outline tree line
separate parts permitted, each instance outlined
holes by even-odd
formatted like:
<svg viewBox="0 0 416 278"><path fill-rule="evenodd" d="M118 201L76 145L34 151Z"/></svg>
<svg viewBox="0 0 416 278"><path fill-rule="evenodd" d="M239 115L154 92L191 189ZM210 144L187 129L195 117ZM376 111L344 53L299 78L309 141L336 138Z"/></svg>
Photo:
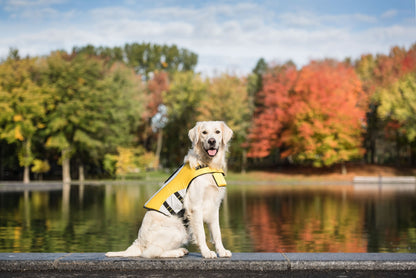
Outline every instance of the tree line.
<svg viewBox="0 0 416 278"><path fill-rule="evenodd" d="M393 47L388 55L380 54L375 55L367 54L354 61L347 59L341 62L332 60L313 61L298 70L292 62L281 65L265 66L263 61L259 61L257 68L261 73L261 87L255 96L255 108L249 142L250 147L249 156L253 158L264 158L300 164L308 164L316 166L328 166L338 163L345 166L345 162L359 160L372 163L414 166L416 161L416 122L415 118L416 98L416 43L408 49Z"/></svg>
<svg viewBox="0 0 416 278"><path fill-rule="evenodd" d="M83 180L86 173L92 177L121 176L162 167L173 167L180 163L189 145L187 132L198 120L224 120L234 131L229 160L231 168L240 169L261 165L274 165L286 163L308 165L318 167L353 161L365 161L369 163L390 163L414 165L416 149L416 121L414 116L416 107L416 44L408 49L393 47L389 54L365 55L355 61L348 59L342 62L333 60L313 61L299 69L291 62L277 65L260 59L251 73L243 77L225 73L211 78L204 78L194 70L198 60L196 53L174 46L135 43L113 48L88 46L73 48L72 52L56 51L41 57L20 57L18 49L11 49L8 57L0 63L0 179L22 179L27 183L33 176L54 178L60 174L65 182L71 181L71 177Z"/></svg>

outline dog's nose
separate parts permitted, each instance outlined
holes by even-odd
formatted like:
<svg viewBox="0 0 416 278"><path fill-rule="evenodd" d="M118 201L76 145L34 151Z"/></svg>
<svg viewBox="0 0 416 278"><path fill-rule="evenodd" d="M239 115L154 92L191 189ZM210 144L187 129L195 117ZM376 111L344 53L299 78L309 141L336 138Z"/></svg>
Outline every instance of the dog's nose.
<svg viewBox="0 0 416 278"><path fill-rule="evenodd" d="M208 139L209 146L210 145L215 145L216 141L214 138L212 138Z"/></svg>

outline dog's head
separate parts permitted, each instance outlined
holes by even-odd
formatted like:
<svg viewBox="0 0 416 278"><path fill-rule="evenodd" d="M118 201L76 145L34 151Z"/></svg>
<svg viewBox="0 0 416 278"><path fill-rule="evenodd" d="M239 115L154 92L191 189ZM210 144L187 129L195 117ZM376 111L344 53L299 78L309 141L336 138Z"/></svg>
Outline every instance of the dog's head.
<svg viewBox="0 0 416 278"><path fill-rule="evenodd" d="M193 148L201 148L206 156L210 158L214 158L218 153L226 149L227 145L233 134L232 130L222 121L206 121L202 122L197 122L194 128L191 129L188 134L190 139L192 143Z"/></svg>

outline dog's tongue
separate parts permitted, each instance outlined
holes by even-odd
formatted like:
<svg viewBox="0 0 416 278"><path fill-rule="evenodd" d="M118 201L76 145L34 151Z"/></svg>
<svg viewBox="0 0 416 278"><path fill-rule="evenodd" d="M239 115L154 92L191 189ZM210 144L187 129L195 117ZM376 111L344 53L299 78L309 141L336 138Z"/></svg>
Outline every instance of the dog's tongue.
<svg viewBox="0 0 416 278"><path fill-rule="evenodd" d="M215 149L211 149L207 151L210 156L215 156L217 152L217 150Z"/></svg>

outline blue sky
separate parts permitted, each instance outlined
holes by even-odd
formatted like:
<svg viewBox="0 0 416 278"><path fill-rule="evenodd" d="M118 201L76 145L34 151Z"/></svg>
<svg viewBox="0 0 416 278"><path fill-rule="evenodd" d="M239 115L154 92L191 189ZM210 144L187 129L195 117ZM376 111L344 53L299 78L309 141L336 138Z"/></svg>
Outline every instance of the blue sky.
<svg viewBox="0 0 416 278"><path fill-rule="evenodd" d="M287 1L273 0L251 1L193 1L155 0L151 1L69 0L0 0L0 57L5 59L11 46L20 50L21 55L45 55L54 50L61 49L71 51L74 46L83 46L89 44L97 46L122 46L126 43L139 42L148 42L160 44L175 44L179 47L186 48L198 54L199 58L197 70L207 75L218 74L224 72L243 74L249 73L261 57L272 63L282 63L290 59L300 66L306 64L312 59L333 58L342 60L346 57L357 58L362 54L370 53L375 54L380 53L387 54L392 46L410 47L416 40L415 0L348 0L317 0L311 1L301 0Z"/></svg>

